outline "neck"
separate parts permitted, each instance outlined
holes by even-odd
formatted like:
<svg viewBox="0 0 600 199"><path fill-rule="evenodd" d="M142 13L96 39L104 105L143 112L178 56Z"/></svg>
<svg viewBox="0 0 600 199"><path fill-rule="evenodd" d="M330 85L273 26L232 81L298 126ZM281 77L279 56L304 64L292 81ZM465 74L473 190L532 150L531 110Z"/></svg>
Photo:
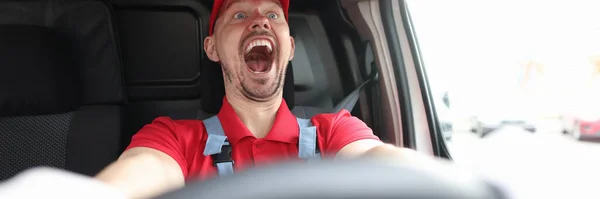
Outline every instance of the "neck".
<svg viewBox="0 0 600 199"><path fill-rule="evenodd" d="M259 102L247 100L242 97L238 96L231 96L226 94L227 100L231 105L237 114L240 119L255 137L262 138L266 136L269 132L273 124L278 110L282 102L282 97L280 96L264 102Z"/></svg>

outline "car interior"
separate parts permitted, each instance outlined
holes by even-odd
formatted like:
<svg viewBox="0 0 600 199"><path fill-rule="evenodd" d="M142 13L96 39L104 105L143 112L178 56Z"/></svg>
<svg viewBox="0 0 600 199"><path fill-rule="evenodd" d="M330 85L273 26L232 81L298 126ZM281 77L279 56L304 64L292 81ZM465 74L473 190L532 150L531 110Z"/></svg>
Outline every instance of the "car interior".
<svg viewBox="0 0 600 199"><path fill-rule="evenodd" d="M132 135L143 126L159 116L168 116L174 119L204 119L219 112L224 92L220 65L208 59L203 51L203 40L207 35L207 21L212 1L177 0L173 1L119 0L109 1L71 0L67 1L16 1L0 2L0 8L5 16L1 18L2 48L2 64L9 72L4 74L1 129L3 158L1 179L5 179L26 168L38 165L54 166L89 175L93 175L110 162L116 159L128 144ZM334 25L341 21L339 13L330 13L314 4L292 3L289 18L291 33L296 42L296 52L287 73L284 98L297 117L309 118L318 113L328 112L360 83L367 74L365 68L360 69L358 53L364 45L355 31L347 31L349 27ZM361 106L353 113L368 115L370 106ZM329 3L313 2L324 6Z"/></svg>
<svg viewBox="0 0 600 199"><path fill-rule="evenodd" d="M17 1L0 1L0 66L4 72L0 73L0 166L0 181L5 180L28 168L39 166L50 166L89 176L93 176L110 163L118 158L138 130L158 116L168 116L174 119L205 119L219 112L224 94L221 67L208 59L203 51L203 42L208 33L207 29L212 0L47 0ZM376 83L364 87L352 114L365 122L383 141L440 157L449 159L427 85L426 76L420 65L406 10L400 1L352 0L305 0L291 2L289 14L290 31L296 42L295 57L289 64L284 90L284 99L296 117L309 118L316 114L329 112L375 72L379 73Z"/></svg>

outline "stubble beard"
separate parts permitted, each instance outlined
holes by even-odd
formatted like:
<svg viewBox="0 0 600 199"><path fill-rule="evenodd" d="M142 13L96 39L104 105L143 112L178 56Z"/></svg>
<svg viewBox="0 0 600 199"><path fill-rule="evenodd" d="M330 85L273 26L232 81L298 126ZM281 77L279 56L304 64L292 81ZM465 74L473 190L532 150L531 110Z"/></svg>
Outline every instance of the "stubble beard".
<svg viewBox="0 0 600 199"><path fill-rule="evenodd" d="M234 70L238 70L238 74L239 85L234 85L242 93L243 97L251 101L258 102L264 102L268 101L278 94L282 88L285 76L285 69L287 64L282 64L278 63L280 53L278 49L277 49L274 56L277 58L272 62L276 62L274 68L276 74L275 79L270 85L269 83L269 79L262 79L254 80L246 78L243 70L247 70L244 65L245 64L242 59L238 58L234 61L238 66L222 63L221 62L226 81L225 84L234 84L233 77L234 75L230 72L232 65ZM252 88L253 84L258 85L256 88Z"/></svg>

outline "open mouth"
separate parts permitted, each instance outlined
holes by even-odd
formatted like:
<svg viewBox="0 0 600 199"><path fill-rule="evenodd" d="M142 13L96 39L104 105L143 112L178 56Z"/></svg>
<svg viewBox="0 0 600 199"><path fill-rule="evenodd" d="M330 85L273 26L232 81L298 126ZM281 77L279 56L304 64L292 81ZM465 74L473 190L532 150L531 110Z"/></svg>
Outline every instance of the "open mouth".
<svg viewBox="0 0 600 199"><path fill-rule="evenodd" d="M254 73L264 73L268 72L271 68L273 60L273 49L272 45L270 41L265 39L258 39L251 41L248 45L245 50L244 57L245 62L249 70Z"/></svg>

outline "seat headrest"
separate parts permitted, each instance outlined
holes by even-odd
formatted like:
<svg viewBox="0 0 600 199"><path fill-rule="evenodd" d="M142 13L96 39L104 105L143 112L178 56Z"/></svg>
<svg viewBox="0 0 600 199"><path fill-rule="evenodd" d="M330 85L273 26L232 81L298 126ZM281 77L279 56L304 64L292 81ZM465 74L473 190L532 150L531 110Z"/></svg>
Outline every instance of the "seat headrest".
<svg viewBox="0 0 600 199"><path fill-rule="evenodd" d="M201 93L202 97L202 108L205 112L213 114L217 114L222 106L223 99L225 95L224 80L221 66L218 63L208 60L203 64L203 68L201 73L202 89ZM290 62L287 68L284 82L283 91L283 97L287 104L290 110L294 108L294 85L293 70Z"/></svg>
<svg viewBox="0 0 600 199"><path fill-rule="evenodd" d="M51 114L72 111L80 105L80 82L69 52L69 44L65 38L61 38L53 29L37 26L11 25L1 25L0 30L0 116L17 116Z"/></svg>

